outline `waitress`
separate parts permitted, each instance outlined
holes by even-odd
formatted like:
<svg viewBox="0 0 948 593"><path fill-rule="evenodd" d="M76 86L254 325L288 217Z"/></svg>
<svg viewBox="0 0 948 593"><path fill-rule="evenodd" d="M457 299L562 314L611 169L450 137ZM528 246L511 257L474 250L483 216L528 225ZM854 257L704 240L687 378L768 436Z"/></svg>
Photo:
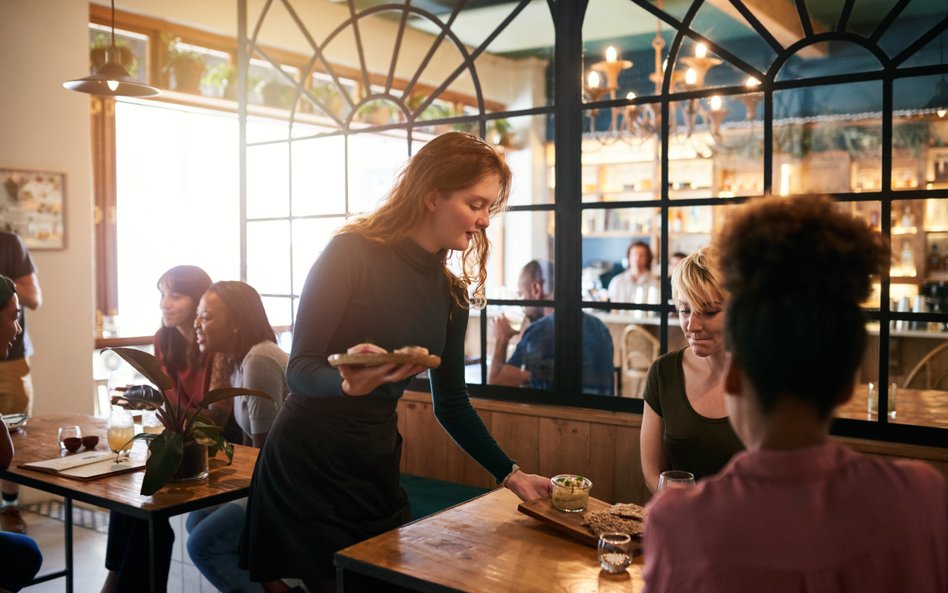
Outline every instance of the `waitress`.
<svg viewBox="0 0 948 593"><path fill-rule="evenodd" d="M526 501L550 494L549 479L524 473L497 444L469 402L464 375L464 341L471 304L467 294L483 291L489 245L485 231L492 215L504 209L510 189L511 173L501 156L488 143L468 134L453 132L439 136L420 149L403 170L385 201L376 211L343 227L314 264L303 288L286 380L292 392L278 415L256 464L241 548L253 581L300 577L311 592L327 587L334 577L333 552L396 527L410 520L407 496L399 483L399 468L402 438L398 431L396 405L412 377L424 369L415 365L343 366L336 370L326 360L332 353L380 352L416 345L442 357L442 366L429 372L435 416L453 439L500 482ZM458 276L446 264L453 251L461 256Z"/></svg>

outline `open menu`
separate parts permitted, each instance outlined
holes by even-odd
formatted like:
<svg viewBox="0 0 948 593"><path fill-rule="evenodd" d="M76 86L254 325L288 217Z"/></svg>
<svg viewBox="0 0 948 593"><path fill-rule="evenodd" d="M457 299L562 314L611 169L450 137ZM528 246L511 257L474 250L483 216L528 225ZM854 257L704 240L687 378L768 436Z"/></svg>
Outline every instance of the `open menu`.
<svg viewBox="0 0 948 593"><path fill-rule="evenodd" d="M65 477L83 480L89 480L110 475L136 470L145 466L146 462L145 456L135 451L129 456L123 456L120 461L116 461L116 454L108 451L88 451L43 461L21 464L21 468L51 473Z"/></svg>

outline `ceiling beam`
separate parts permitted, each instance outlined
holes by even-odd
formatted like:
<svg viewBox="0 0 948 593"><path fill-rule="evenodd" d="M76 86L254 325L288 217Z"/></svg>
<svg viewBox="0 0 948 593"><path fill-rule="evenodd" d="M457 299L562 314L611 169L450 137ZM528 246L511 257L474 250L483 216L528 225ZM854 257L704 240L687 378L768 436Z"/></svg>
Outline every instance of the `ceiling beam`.
<svg viewBox="0 0 948 593"><path fill-rule="evenodd" d="M744 4L781 45L787 47L801 39L801 33L800 18L793 0L742 0ZM730 0L708 0L709 4L739 22L747 22L738 10L731 4ZM829 55L825 44L807 46L797 53L804 58L824 58ZM825 32L829 30L823 23L813 21L812 26L814 34ZM790 22L798 26L789 25Z"/></svg>

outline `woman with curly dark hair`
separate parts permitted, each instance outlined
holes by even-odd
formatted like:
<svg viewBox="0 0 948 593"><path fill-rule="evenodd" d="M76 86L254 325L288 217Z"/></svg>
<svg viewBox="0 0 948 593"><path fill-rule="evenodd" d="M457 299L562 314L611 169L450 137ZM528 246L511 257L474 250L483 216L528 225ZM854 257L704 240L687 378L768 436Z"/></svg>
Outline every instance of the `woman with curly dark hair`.
<svg viewBox="0 0 948 593"><path fill-rule="evenodd" d="M748 450L737 454L723 471L692 488L662 492L650 505L646 524L645 578L648 591L733 592L890 592L909 587L916 592L944 592L948 581L948 483L934 468L917 461L890 462L860 455L829 439L828 431L833 409L851 398L867 335L861 304L870 296L870 278L886 262L888 250L861 220L839 212L829 199L803 196L789 199L764 198L750 204L732 218L717 238L725 287L730 291L725 332L732 359L725 379L728 418Z"/></svg>

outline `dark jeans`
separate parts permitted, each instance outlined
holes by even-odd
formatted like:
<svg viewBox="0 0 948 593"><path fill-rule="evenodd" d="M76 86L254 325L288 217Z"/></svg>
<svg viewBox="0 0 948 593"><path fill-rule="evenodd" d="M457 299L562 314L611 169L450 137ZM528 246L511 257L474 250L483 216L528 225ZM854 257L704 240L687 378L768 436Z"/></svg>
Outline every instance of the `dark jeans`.
<svg viewBox="0 0 948 593"><path fill-rule="evenodd" d="M0 561L3 567L0 571L0 588L13 592L18 591L30 583L39 570L42 564L42 555L36 542L30 537L16 533L0 532Z"/></svg>
<svg viewBox="0 0 948 593"><path fill-rule="evenodd" d="M110 515L105 567L116 572L115 593L144 593L149 591L149 549L148 522L113 511ZM155 575L156 581L155 592L166 593L173 545L175 537L172 529L167 519L154 520L155 536Z"/></svg>

